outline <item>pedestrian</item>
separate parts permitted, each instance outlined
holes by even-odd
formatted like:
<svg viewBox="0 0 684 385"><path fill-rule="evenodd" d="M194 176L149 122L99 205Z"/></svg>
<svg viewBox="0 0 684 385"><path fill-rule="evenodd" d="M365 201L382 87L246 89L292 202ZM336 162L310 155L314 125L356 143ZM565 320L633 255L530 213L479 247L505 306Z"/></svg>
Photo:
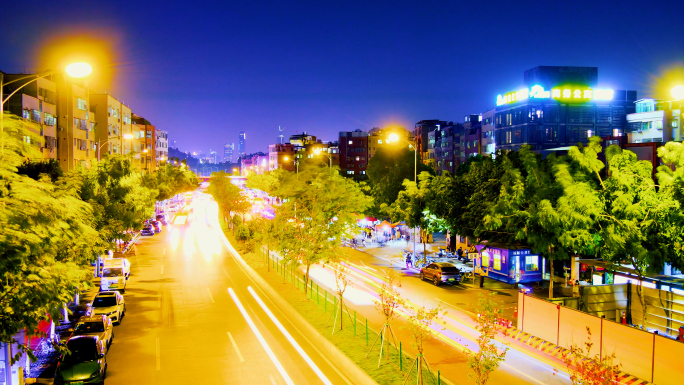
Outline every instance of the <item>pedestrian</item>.
<svg viewBox="0 0 684 385"><path fill-rule="evenodd" d="M458 260L462 260L463 256L463 251L461 247L459 247L459 249L457 251Z"/></svg>
<svg viewBox="0 0 684 385"><path fill-rule="evenodd" d="M409 267L413 267L413 264L412 260L411 255L412 254L408 253L406 255L406 264L407 270Z"/></svg>
<svg viewBox="0 0 684 385"><path fill-rule="evenodd" d="M580 285L578 280L575 280L573 287L572 293L573 291L573 297L579 297L580 295Z"/></svg>

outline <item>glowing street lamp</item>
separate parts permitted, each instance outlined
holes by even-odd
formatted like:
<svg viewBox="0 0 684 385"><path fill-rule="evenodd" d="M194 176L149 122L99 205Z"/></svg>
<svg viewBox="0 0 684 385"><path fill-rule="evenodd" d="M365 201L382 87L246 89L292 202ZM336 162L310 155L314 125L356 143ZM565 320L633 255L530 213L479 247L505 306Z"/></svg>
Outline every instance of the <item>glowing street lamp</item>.
<svg viewBox="0 0 684 385"><path fill-rule="evenodd" d="M684 99L684 85L677 85L671 89L671 93L672 97L676 100L680 100Z"/></svg>
<svg viewBox="0 0 684 385"><path fill-rule="evenodd" d="M83 62L76 62L70 64L66 66L65 71L68 75L74 78L80 78L88 76L92 73L92 68L90 64Z"/></svg>
<svg viewBox="0 0 684 385"><path fill-rule="evenodd" d="M317 155L317 156L322 154L329 158L329 167L331 171L332 169L332 156L324 152L322 152L320 148L316 148L314 151L314 154Z"/></svg>

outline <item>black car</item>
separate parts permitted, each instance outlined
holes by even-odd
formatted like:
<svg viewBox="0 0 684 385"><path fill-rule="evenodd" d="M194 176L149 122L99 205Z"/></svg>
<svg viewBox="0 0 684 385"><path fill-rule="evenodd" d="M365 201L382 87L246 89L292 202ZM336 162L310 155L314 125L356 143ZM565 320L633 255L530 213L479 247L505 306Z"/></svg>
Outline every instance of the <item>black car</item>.
<svg viewBox="0 0 684 385"><path fill-rule="evenodd" d="M156 232L155 227L150 224L145 224L143 227L142 231L141 229L141 235L154 235Z"/></svg>
<svg viewBox="0 0 684 385"><path fill-rule="evenodd" d="M159 214L155 216L156 221L162 222L161 223L162 225L166 225L168 224L166 219L166 215L162 214Z"/></svg>
<svg viewBox="0 0 684 385"><path fill-rule="evenodd" d="M437 286L441 285L441 283L445 283L460 284L461 272L457 267L450 263L432 263L421 269L420 274L421 281L427 279L432 281Z"/></svg>
<svg viewBox="0 0 684 385"><path fill-rule="evenodd" d="M66 345L69 352L62 355L59 359L55 373L55 379L54 383L57 385L70 384L104 384L107 366L105 354L106 350L105 342L101 340L96 336L85 335L70 338Z"/></svg>

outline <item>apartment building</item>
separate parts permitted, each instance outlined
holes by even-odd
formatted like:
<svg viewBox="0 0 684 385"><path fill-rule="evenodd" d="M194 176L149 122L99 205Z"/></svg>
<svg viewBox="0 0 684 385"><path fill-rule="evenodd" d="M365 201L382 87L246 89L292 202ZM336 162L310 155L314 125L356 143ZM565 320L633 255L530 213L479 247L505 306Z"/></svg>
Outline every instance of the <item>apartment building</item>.
<svg viewBox="0 0 684 385"><path fill-rule="evenodd" d="M90 111L89 105L90 101L90 91L83 84L66 80L60 75L55 75L53 80L57 86L57 158L62 170L71 170L78 166L89 167L97 157L97 143L95 127L96 123Z"/></svg>
<svg viewBox="0 0 684 385"><path fill-rule="evenodd" d="M34 81L34 77L26 78L26 74L5 74L3 82L8 84L2 88L4 97L14 92L18 91L4 104L5 112L13 114L23 119L25 129L29 134L24 140L34 143L41 153L41 160L57 159L57 88L55 82L47 78L41 78Z"/></svg>
<svg viewBox="0 0 684 385"><path fill-rule="evenodd" d="M100 147L99 152L100 159L111 154L127 154L132 151L137 153L141 150L139 142L135 136L132 125L132 116L131 109L119 100L109 94L105 93L99 94L91 93L90 96L91 111L95 119L97 130L96 138Z"/></svg>
<svg viewBox="0 0 684 385"><path fill-rule="evenodd" d="M273 144L269 145L269 170L274 170L280 168L289 171L295 171L295 146L290 143L286 143L282 144Z"/></svg>
<svg viewBox="0 0 684 385"><path fill-rule="evenodd" d="M158 162L156 158L156 127L152 125L149 121L142 117L132 113L132 123L138 131L138 136L137 140L141 146L140 161L140 166L143 171L148 172L154 172L158 166Z"/></svg>
<svg viewBox="0 0 684 385"><path fill-rule="evenodd" d="M368 160L368 143L369 133L358 129L351 132L339 132L340 167L342 174L357 179L365 179Z"/></svg>
<svg viewBox="0 0 684 385"><path fill-rule="evenodd" d="M161 130L155 130L155 159L158 161L166 161L168 158L168 132ZM215 156L215 163L218 163L218 158L219 157Z"/></svg>

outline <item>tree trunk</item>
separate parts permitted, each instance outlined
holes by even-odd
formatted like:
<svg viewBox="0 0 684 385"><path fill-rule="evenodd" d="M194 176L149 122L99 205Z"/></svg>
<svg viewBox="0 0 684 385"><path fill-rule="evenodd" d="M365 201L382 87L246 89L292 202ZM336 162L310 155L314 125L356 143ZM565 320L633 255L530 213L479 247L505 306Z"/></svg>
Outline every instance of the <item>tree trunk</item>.
<svg viewBox="0 0 684 385"><path fill-rule="evenodd" d="M550 271L550 276L549 295L549 299L553 299L554 276L554 267L553 260L551 259L549 259L550 266L549 273Z"/></svg>
<svg viewBox="0 0 684 385"><path fill-rule="evenodd" d="M424 247L423 254L423 263L426 264L427 262L426 247L427 235L421 227L420 232L423 243L423 249Z"/></svg>
<svg viewBox="0 0 684 385"><path fill-rule="evenodd" d="M340 295L339 303L340 317L340 330L343 330L343 295Z"/></svg>
<svg viewBox="0 0 684 385"><path fill-rule="evenodd" d="M306 268L306 272L305 277L304 284L305 298L307 294L309 277L310 263L307 263Z"/></svg>

